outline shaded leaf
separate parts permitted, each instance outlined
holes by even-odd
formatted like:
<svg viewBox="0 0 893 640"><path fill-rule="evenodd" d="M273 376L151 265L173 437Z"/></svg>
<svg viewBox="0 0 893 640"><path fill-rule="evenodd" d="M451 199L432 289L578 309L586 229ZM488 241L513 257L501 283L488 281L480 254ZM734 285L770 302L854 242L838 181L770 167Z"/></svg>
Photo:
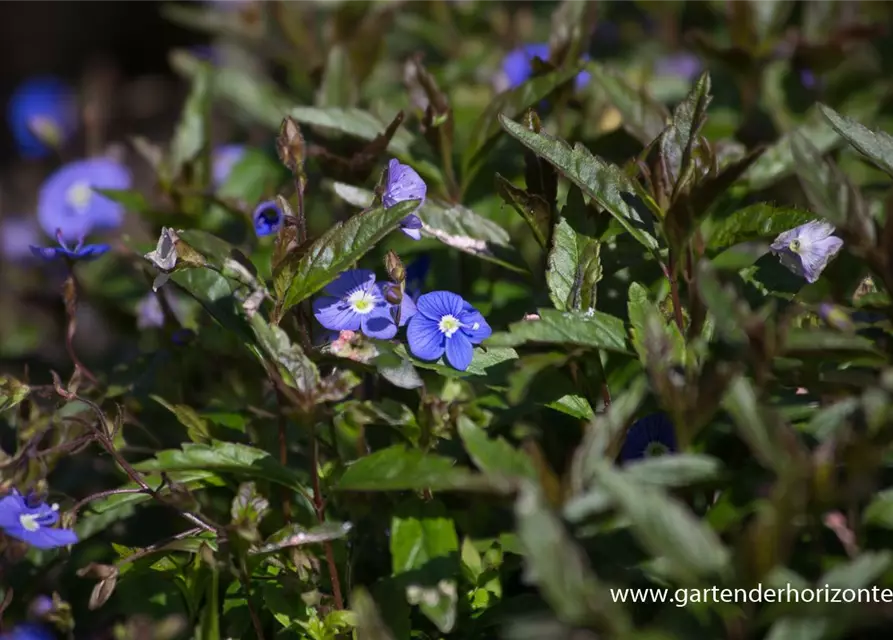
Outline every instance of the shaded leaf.
<svg viewBox="0 0 893 640"><path fill-rule="evenodd" d="M208 121L210 114L212 84L211 86L212 69L209 64L200 65L192 79L192 88L185 104L181 118L171 143L169 166L172 177L178 176L186 163L195 159L202 150L207 150L209 142ZM208 175L207 156L201 174L203 182Z"/></svg>
<svg viewBox="0 0 893 640"><path fill-rule="evenodd" d="M644 207L641 214L631 203L635 201L636 191L630 180L619 167L608 163L593 155L579 143L572 148L568 143L543 132L535 133L501 115L500 121L507 132L527 147L548 161L560 172L614 217L624 229L649 250L657 250L658 244L652 230L654 221L643 219L642 215L649 216Z"/></svg>
<svg viewBox="0 0 893 640"><path fill-rule="evenodd" d="M714 250L723 248L747 241L766 238L774 239L778 234L815 219L816 215L808 211L788 207L782 208L763 203L759 203L738 210L722 218L708 218L702 226L708 247Z"/></svg>
<svg viewBox="0 0 893 640"><path fill-rule="evenodd" d="M663 105L649 96L644 88L637 90L630 85L621 74L598 63L591 62L586 64L586 68L592 75L593 81L599 84L610 102L621 114L624 128L645 146L653 142L664 130L671 116Z"/></svg>
<svg viewBox="0 0 893 640"><path fill-rule="evenodd" d="M30 387L11 376L7 375L0 375L0 412L6 411L15 407L21 403L30 394Z"/></svg>
<svg viewBox="0 0 893 640"><path fill-rule="evenodd" d="M524 477L536 481L538 477L537 472L530 458L523 452L513 447L501 437L490 438L485 431L466 416L460 415L458 422L458 432L469 455L476 466L486 473L500 473L510 477Z"/></svg>
<svg viewBox="0 0 893 640"><path fill-rule="evenodd" d="M552 245L547 261L546 279L549 290L550 299L558 310L567 311L584 311L595 308L597 297L597 284L602 278L602 269L600 255L601 243L584 229L578 228L566 218L561 217L555 226L552 238Z"/></svg>
<svg viewBox="0 0 893 640"><path fill-rule="evenodd" d="M875 131L868 128L852 119L842 115L824 104L818 104L819 110L838 134L864 156L886 173L893 176L893 137L882 131Z"/></svg>
<svg viewBox="0 0 893 640"><path fill-rule="evenodd" d="M513 207L527 223L541 247L546 248L551 235L552 218L551 205L540 196L516 187L497 172L496 177L496 190L505 203Z"/></svg>

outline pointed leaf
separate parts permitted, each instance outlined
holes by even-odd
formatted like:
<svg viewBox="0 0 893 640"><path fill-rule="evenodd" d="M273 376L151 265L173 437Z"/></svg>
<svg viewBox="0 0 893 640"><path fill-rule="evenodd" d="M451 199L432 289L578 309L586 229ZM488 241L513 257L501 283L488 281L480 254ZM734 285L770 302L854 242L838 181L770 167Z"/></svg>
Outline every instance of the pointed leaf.
<svg viewBox="0 0 893 640"><path fill-rule="evenodd" d="M210 116L212 67L206 63L198 67L196 73L192 79L192 88L186 103L171 144L170 157L170 170L173 177L179 176L184 164L194 159L209 143L208 119ZM203 179L207 177L207 167L203 167L204 174Z"/></svg>
<svg viewBox="0 0 893 640"><path fill-rule="evenodd" d="M622 116L624 128L644 146L651 144L664 130L668 123L670 115L666 108L648 95L644 88L637 90L627 83L626 79L615 71L597 63L587 63L586 68L592 75L593 81L599 84L609 100Z"/></svg>
<svg viewBox="0 0 893 640"><path fill-rule="evenodd" d="M311 296L337 277L343 271L359 259L389 233L397 228L401 220L414 210L419 201L406 201L388 209L381 207L356 214L346 221L337 223L304 250L290 254L282 262L274 275L274 286L283 312Z"/></svg>
<svg viewBox="0 0 893 640"><path fill-rule="evenodd" d="M507 132L533 151L551 163L555 168L612 215L626 231L652 252L659 247L652 230L653 220L648 219L649 214L643 206L641 213L632 203L636 197L636 191L629 179L619 167L608 163L593 155L579 143L573 148L566 142L542 132L534 133L522 125L500 115L500 121Z"/></svg>
<svg viewBox="0 0 893 640"><path fill-rule="evenodd" d="M819 103L818 108L837 133L841 136L852 146L880 169L893 176L893 137L882 131L874 131L850 118L842 115L825 105Z"/></svg>
<svg viewBox="0 0 893 640"><path fill-rule="evenodd" d="M512 347L528 343L559 344L569 344L602 349L623 353L629 353L626 337L626 327L621 319L598 311L580 312L562 312L552 309L539 309L539 320L527 320L511 324L508 332L495 333L484 344L492 346Z"/></svg>
<svg viewBox="0 0 893 640"><path fill-rule="evenodd" d="M534 481L538 478L536 470L530 458L523 452L513 447L501 437L490 438L485 431L466 416L461 415L458 422L458 431L464 445L475 465L487 473L499 473L512 477L525 477Z"/></svg>
<svg viewBox="0 0 893 640"><path fill-rule="evenodd" d="M561 217L555 227L547 262L546 279L551 300L557 309L563 311L584 311L595 308L597 297L597 284L602 278L602 269L600 255L601 243L584 229L579 228L579 222L576 227L568 219Z"/></svg>

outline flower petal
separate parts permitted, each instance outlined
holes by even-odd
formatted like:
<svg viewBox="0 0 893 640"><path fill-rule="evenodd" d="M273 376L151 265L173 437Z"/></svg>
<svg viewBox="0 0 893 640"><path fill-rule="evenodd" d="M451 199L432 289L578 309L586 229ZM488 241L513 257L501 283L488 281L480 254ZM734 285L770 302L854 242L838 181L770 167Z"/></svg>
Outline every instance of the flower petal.
<svg viewBox="0 0 893 640"><path fill-rule="evenodd" d="M24 500L17 492L4 496L0 501L0 528L5 529L11 527L20 526L19 520L19 516L27 510Z"/></svg>
<svg viewBox="0 0 893 640"><path fill-rule="evenodd" d="M387 208L392 207L398 203L409 200L418 200L425 201L427 188L425 183L416 171L409 166L401 163L396 159L391 159L388 165L388 172L385 190L382 199L382 204Z"/></svg>
<svg viewBox="0 0 893 640"><path fill-rule="evenodd" d="M808 282L812 283L816 282L832 257L838 253L843 244L843 240L835 236L830 236L816 242L805 251L800 254L802 266L803 275Z"/></svg>
<svg viewBox="0 0 893 640"><path fill-rule="evenodd" d="M56 247L39 247L31 245L30 249L33 255L47 261L51 261L66 254L63 249Z"/></svg>
<svg viewBox="0 0 893 640"><path fill-rule="evenodd" d="M435 291L420 296L416 303L419 313L438 323L445 315L452 315L457 318L465 305L465 301L457 294L445 291Z"/></svg>
<svg viewBox="0 0 893 640"><path fill-rule="evenodd" d="M361 322L361 317L340 299L332 297L321 297L313 301L313 313L317 320L324 328L336 331L347 330L359 330Z"/></svg>
<svg viewBox="0 0 893 640"><path fill-rule="evenodd" d="M106 244L92 244L83 246L70 254L71 258L89 261L97 258L104 254L110 250L110 246Z"/></svg>
<svg viewBox="0 0 893 640"><path fill-rule="evenodd" d="M324 292L328 295L343 299L347 298L350 294L358 290L363 290L370 291L374 289L375 281L375 275L371 270L359 269L345 271L325 287Z"/></svg>
<svg viewBox="0 0 893 640"><path fill-rule="evenodd" d="M411 353L422 360L436 360L442 356L445 350L445 336L439 329L437 322L430 319L421 314L415 314L408 323L407 332L407 339Z"/></svg>
<svg viewBox="0 0 893 640"><path fill-rule="evenodd" d="M401 327L406 325L409 320L417 313L417 306L409 294L404 294L401 302L400 325Z"/></svg>
<svg viewBox="0 0 893 640"><path fill-rule="evenodd" d="M78 542L77 534L73 530L44 527L41 527L35 531L28 531L20 527L19 528L7 531L8 535L23 541L36 548L41 549L51 549L74 544Z"/></svg>
<svg viewBox="0 0 893 640"><path fill-rule="evenodd" d="M465 371L471 363L473 356L473 347L471 342L463 331L458 331L446 340L445 348L447 361L456 369L461 371Z"/></svg>
<svg viewBox="0 0 893 640"><path fill-rule="evenodd" d="M473 308L467 302L459 318L463 326L462 332L468 337L473 344L477 344L489 337L492 333L492 329L480 312Z"/></svg>
<svg viewBox="0 0 893 640"><path fill-rule="evenodd" d="M282 212L275 200L269 200L259 204L253 212L252 219L257 237L262 237L274 234L278 232L282 225L284 220Z"/></svg>
<svg viewBox="0 0 893 640"><path fill-rule="evenodd" d="M367 336L379 339L389 339L394 337L397 332L397 326L391 316L389 311L390 305L387 306L382 314L377 308L374 312L362 317L361 322L361 330Z"/></svg>

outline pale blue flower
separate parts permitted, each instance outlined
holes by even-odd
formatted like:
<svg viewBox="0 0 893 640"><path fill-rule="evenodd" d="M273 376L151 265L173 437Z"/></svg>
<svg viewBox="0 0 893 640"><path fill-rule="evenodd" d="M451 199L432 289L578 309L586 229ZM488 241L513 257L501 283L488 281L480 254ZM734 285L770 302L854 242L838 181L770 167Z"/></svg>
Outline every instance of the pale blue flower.
<svg viewBox="0 0 893 640"><path fill-rule="evenodd" d="M827 222L815 220L780 234L770 246L771 251L780 258L780 262L796 274L802 276L810 283L816 282L828 263L839 251L843 244L843 240L833 235L834 226Z"/></svg>
<svg viewBox="0 0 893 640"><path fill-rule="evenodd" d="M226 182L230 175L234 167L244 156L246 152L246 146L235 144L228 144L215 149L212 159L212 182L214 187L218 188Z"/></svg>

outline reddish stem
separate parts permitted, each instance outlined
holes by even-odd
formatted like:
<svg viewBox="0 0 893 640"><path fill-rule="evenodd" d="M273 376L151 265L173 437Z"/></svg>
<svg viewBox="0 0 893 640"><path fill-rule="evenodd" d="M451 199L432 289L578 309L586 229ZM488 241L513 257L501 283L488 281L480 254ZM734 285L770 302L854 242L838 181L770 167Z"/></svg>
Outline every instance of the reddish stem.
<svg viewBox="0 0 893 640"><path fill-rule="evenodd" d="M325 523L325 502L321 494L318 470L319 457L318 444L315 434L312 434L312 453L311 468L314 506L320 526ZM336 609L343 610L344 606L340 582L331 541L324 541L324 548L332 586Z"/></svg>

